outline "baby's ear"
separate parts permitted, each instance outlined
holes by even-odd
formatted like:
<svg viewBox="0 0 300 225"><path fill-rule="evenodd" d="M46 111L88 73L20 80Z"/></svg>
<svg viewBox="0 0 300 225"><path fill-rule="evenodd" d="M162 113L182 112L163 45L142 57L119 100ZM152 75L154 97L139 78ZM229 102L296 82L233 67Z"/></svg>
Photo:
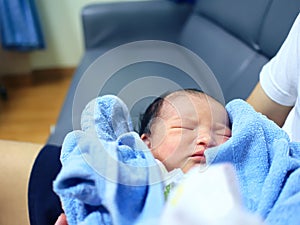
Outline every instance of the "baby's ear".
<svg viewBox="0 0 300 225"><path fill-rule="evenodd" d="M143 133L141 136L142 141L146 144L149 149L151 150L151 141L150 134Z"/></svg>

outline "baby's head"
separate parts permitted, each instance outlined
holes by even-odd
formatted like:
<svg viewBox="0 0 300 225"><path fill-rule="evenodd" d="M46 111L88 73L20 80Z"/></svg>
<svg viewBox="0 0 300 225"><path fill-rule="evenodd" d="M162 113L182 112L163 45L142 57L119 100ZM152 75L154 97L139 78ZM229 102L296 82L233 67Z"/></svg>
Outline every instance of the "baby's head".
<svg viewBox="0 0 300 225"><path fill-rule="evenodd" d="M155 158L161 161L165 166L168 171L179 168L186 172L194 166L205 162L204 151L208 148L222 144L231 137L231 132L227 113L223 105L208 95L200 91L192 89L188 89L170 93L156 99L147 109L141 120L140 129L140 136L150 149Z"/></svg>

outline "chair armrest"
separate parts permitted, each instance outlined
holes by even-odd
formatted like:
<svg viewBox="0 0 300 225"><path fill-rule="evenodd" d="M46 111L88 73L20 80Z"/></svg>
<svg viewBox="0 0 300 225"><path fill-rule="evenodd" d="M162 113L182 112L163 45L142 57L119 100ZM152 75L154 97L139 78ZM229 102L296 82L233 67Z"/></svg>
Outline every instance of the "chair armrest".
<svg viewBox="0 0 300 225"><path fill-rule="evenodd" d="M96 48L101 46L114 47L129 42L140 40L156 40L175 41L177 38L183 25L192 9L191 4L176 3L166 0L157 0L153 1L129 2L103 3L92 4L84 7L81 13L83 28L85 47L87 49Z"/></svg>

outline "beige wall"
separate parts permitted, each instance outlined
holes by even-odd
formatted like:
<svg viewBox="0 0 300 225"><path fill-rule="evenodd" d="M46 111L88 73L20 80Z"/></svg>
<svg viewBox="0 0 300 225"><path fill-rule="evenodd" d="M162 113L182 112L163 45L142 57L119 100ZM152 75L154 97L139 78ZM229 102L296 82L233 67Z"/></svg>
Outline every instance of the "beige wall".
<svg viewBox="0 0 300 225"><path fill-rule="evenodd" d="M11 73L27 72L29 70L53 68L76 67L83 53L83 45L80 15L80 11L83 6L89 3L119 1L117 0L40 0L35 1L37 6L47 47L45 50L41 50L26 54L8 53L2 50L0 52L0 74Z"/></svg>
<svg viewBox="0 0 300 225"><path fill-rule="evenodd" d="M31 54L30 57L31 65L33 69L51 68L70 67L74 66L78 63L83 50L81 29L80 24L80 10L84 5L96 1L86 0L40 0L36 2L38 8L47 47L47 49L43 51L37 51ZM99 0L96 2L104 2Z"/></svg>

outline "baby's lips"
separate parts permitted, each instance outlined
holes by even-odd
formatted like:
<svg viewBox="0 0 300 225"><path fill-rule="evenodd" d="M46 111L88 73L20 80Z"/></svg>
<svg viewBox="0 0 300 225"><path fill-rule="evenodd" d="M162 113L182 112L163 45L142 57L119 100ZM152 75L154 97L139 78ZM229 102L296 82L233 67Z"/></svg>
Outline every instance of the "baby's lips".
<svg viewBox="0 0 300 225"><path fill-rule="evenodd" d="M193 157L202 156L204 157L205 156L204 153L206 149L204 148L202 149L199 150L199 149L194 152L191 156Z"/></svg>

